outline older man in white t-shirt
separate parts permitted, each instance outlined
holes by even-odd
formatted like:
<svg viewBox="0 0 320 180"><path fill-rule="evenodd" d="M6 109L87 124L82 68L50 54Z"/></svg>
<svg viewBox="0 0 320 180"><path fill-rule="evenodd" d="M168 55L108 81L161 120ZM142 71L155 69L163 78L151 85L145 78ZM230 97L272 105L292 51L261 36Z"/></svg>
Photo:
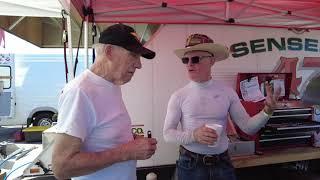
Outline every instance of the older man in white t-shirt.
<svg viewBox="0 0 320 180"><path fill-rule="evenodd" d="M122 24L117 24L109 27L100 34L99 43L96 47L97 55L95 62L90 69L86 70L75 79L65 86L59 100L59 112L57 126L58 134L55 140L54 150L52 159L54 175L59 179L66 179L70 178L78 180L136 180L136 160L148 159L155 153L157 141L152 138L138 137L134 138L131 132L131 120L122 99L120 86L130 81L136 69L141 69L141 65L140 56L149 59L153 59L156 53L142 46L133 28Z"/></svg>

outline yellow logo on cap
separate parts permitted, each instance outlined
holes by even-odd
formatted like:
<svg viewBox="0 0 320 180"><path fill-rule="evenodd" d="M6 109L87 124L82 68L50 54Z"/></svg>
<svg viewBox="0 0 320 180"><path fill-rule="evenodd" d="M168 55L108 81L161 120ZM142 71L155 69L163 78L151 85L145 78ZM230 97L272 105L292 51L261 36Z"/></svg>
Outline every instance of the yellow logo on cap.
<svg viewBox="0 0 320 180"><path fill-rule="evenodd" d="M134 36L137 41L141 41L139 40L140 38L137 34L136 32L131 32L130 34Z"/></svg>

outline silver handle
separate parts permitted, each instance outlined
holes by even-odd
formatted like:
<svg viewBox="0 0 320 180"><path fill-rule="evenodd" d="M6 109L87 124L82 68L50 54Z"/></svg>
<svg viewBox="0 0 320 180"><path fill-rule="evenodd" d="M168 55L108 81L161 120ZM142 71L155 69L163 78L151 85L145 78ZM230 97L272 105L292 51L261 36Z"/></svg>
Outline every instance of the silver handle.
<svg viewBox="0 0 320 180"><path fill-rule="evenodd" d="M299 129L312 128L316 128L320 127L320 125L314 125L310 126L299 126L289 127L285 127L277 128L277 130L286 130Z"/></svg>
<svg viewBox="0 0 320 180"><path fill-rule="evenodd" d="M267 142L280 140L284 140L297 139L310 138L311 136L312 135L307 135L305 136L291 137L279 138L269 139L259 140L259 142Z"/></svg>
<svg viewBox="0 0 320 180"><path fill-rule="evenodd" d="M281 115L271 116L271 118L275 118L290 117L294 117L309 116L313 114L309 113L307 114L299 114L285 115Z"/></svg>
<svg viewBox="0 0 320 180"><path fill-rule="evenodd" d="M292 111L290 112L295 111L299 111L312 110L312 108L299 108L297 109L277 109L273 111L276 112L289 112Z"/></svg>

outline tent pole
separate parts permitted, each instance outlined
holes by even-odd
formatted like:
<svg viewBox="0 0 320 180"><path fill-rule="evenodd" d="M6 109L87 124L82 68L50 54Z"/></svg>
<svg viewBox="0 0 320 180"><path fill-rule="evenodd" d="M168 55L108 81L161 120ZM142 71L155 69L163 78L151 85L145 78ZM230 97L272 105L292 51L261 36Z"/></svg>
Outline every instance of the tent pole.
<svg viewBox="0 0 320 180"><path fill-rule="evenodd" d="M246 6L236 13L233 18L237 18L243 14L247 9L251 7L255 0L251 0L247 5L248 6Z"/></svg>
<svg viewBox="0 0 320 180"><path fill-rule="evenodd" d="M17 20L11 25L10 26L8 29L11 31L13 29L26 17L24 16L21 17Z"/></svg>
<svg viewBox="0 0 320 180"><path fill-rule="evenodd" d="M67 67L70 67L70 72L69 70L68 76L70 80L74 79L74 73L73 75L74 69L73 56L72 39L72 32L71 19L70 15L67 15L67 27L68 41L69 57L69 66Z"/></svg>
<svg viewBox="0 0 320 180"><path fill-rule="evenodd" d="M213 19L216 19L224 21L224 19L218 16L216 16L212 13L206 13L201 11L188 8L180 6L178 6L170 4L171 5L167 8L170 8L180 10L186 12L192 13L206 17ZM143 0L139 0L146 3L151 3L157 5L158 5L158 1L153 1ZM227 0L218 0L224 2ZM218 2L217 0L216 2Z"/></svg>
<svg viewBox="0 0 320 180"><path fill-rule="evenodd" d="M276 14L271 14L267 15L257 16L242 18L238 18L237 20L238 24L239 22L243 22L253 20L265 18L270 18L277 17L285 14L278 13Z"/></svg>
<svg viewBox="0 0 320 180"><path fill-rule="evenodd" d="M145 35L148 28L148 25L150 24L147 24L140 39L141 44L142 43Z"/></svg>
<svg viewBox="0 0 320 180"><path fill-rule="evenodd" d="M230 9L230 3L232 2L228 1L226 3L225 15L225 19L228 20L229 19Z"/></svg>
<svg viewBox="0 0 320 180"><path fill-rule="evenodd" d="M87 70L89 67L88 52L88 35L89 31L88 33L89 20L89 16L84 17L86 18L84 24L84 46L85 54L84 61L85 59L84 63L85 63L84 65L86 66L84 66Z"/></svg>

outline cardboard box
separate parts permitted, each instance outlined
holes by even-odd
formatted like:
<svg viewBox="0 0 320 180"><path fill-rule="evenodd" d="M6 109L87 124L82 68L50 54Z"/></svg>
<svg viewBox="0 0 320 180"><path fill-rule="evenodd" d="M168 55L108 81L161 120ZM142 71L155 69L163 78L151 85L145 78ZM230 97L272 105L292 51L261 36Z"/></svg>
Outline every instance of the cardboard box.
<svg viewBox="0 0 320 180"><path fill-rule="evenodd" d="M51 126L35 126L31 127L23 129L24 134L25 138L25 141L28 142L41 142L42 140L42 132L50 127Z"/></svg>
<svg viewBox="0 0 320 180"><path fill-rule="evenodd" d="M233 137L231 138L230 139L229 145L228 149L228 152L230 156L238 156L247 155L251 155L255 154L255 142L253 141L242 141L237 138Z"/></svg>
<svg viewBox="0 0 320 180"><path fill-rule="evenodd" d="M57 131L56 126L53 126L48 129L42 132L42 144L44 150L46 148L54 141L56 134Z"/></svg>

